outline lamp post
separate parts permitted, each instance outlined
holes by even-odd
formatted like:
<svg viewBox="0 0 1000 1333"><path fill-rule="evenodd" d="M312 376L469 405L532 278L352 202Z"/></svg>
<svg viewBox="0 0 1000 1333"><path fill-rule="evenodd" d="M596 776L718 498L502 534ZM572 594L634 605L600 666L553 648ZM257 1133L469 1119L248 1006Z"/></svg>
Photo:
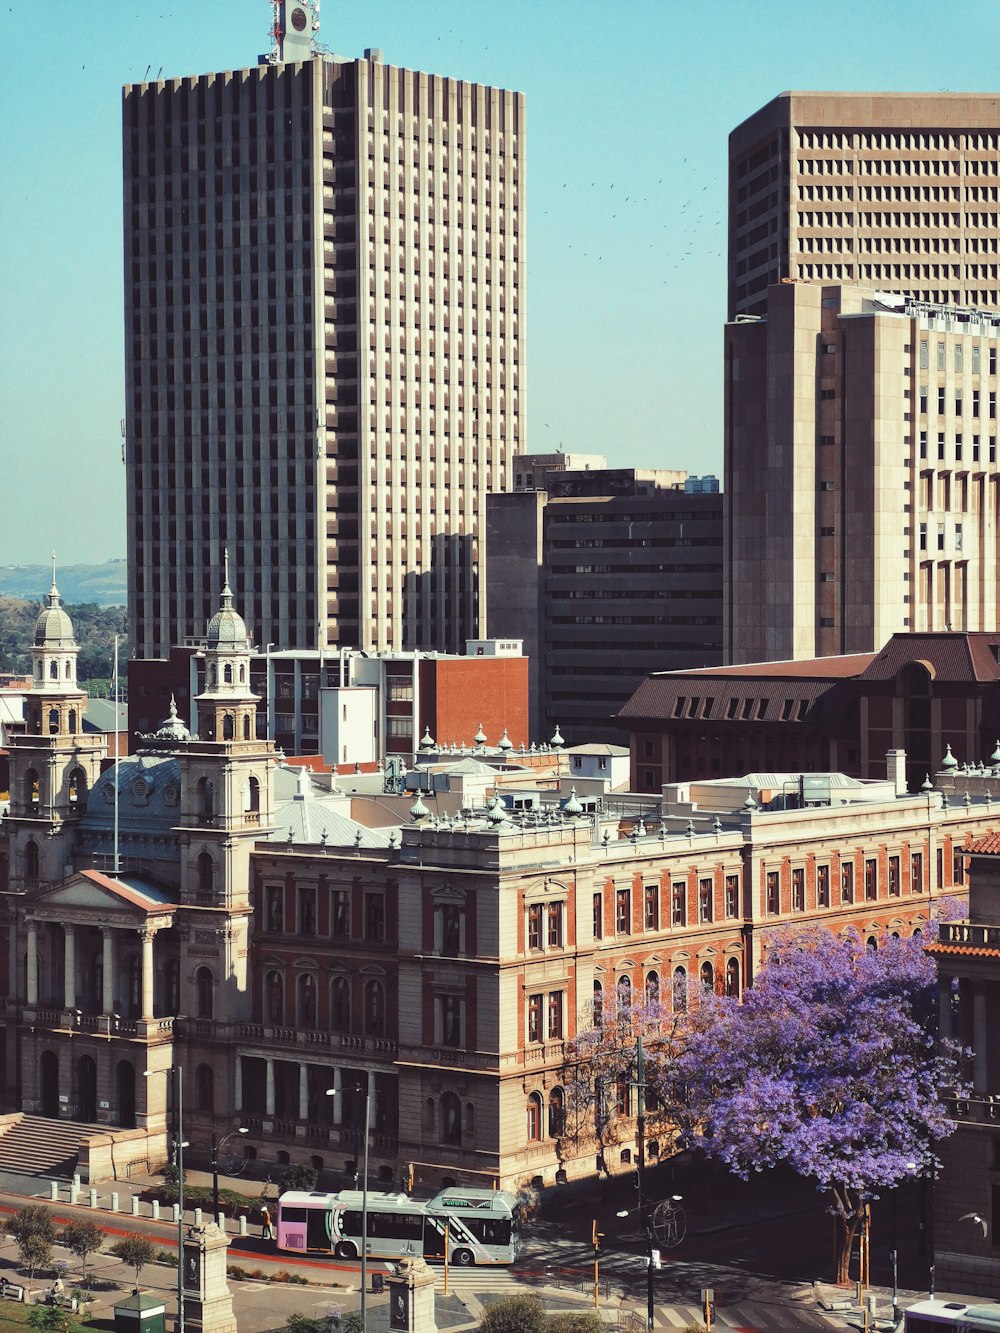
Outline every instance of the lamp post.
<svg viewBox="0 0 1000 1333"><path fill-rule="evenodd" d="M360 1282L361 1296L360 1312L362 1333L366 1333L367 1287L367 1236L368 1202L369 1132L370 1114L370 1084L366 1080L365 1093L362 1187L362 1218ZM332 1097L340 1090L335 1088L326 1089L326 1095Z"/></svg>
<svg viewBox="0 0 1000 1333"><path fill-rule="evenodd" d="M179 1065L172 1065L165 1072L173 1076L175 1095L174 1099L176 1162L178 1174L177 1271L178 1333L184 1333L185 1325L183 1289L183 1233L184 1211L184 1184L183 1151L185 1144L183 1138L183 1068ZM148 1079L157 1071L145 1070L142 1075Z"/></svg>
<svg viewBox="0 0 1000 1333"><path fill-rule="evenodd" d="M249 1132L247 1127L239 1127L223 1137L221 1143L217 1141L217 1135L213 1130L211 1140L211 1165L213 1177L213 1219L217 1224L220 1210L219 1189L219 1154L227 1142L237 1134L245 1135Z"/></svg>

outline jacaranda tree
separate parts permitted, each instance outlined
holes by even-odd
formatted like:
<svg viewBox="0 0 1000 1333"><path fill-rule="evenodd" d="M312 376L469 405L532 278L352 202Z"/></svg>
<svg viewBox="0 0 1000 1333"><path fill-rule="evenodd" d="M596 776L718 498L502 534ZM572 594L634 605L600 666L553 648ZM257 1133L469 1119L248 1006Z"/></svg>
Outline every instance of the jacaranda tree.
<svg viewBox="0 0 1000 1333"><path fill-rule="evenodd" d="M870 1198L935 1164L935 1144L953 1130L942 1095L958 1089L959 1073L954 1053L935 1049L936 970L920 939L885 939L877 950L867 947L855 930L838 937L821 927L800 931L779 931L769 938L764 968L741 1000L706 993L689 1016L689 1037L660 1071L667 1099L673 1103L687 1140L743 1178L783 1162L829 1195L833 1212L841 1220L836 1280L846 1283L852 1244Z"/></svg>

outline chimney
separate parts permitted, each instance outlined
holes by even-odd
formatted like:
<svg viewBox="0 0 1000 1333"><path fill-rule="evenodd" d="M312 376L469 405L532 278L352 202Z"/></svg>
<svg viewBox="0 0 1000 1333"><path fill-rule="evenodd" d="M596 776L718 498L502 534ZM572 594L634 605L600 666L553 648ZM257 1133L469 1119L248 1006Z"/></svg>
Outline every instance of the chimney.
<svg viewBox="0 0 1000 1333"><path fill-rule="evenodd" d="M902 749L892 749L886 754L887 770L887 779L894 784L896 796L903 796L907 794L908 790L906 775L906 752Z"/></svg>

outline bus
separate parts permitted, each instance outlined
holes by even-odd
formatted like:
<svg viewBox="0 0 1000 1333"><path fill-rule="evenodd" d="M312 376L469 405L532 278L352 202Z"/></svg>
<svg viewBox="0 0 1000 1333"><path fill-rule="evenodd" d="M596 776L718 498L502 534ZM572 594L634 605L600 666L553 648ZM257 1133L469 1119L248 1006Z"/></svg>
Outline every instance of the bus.
<svg viewBox="0 0 1000 1333"><path fill-rule="evenodd" d="M367 1193L366 1257L393 1261L410 1255L443 1261L447 1228L449 1263L462 1266L513 1263L520 1251L520 1210L516 1197L503 1191L458 1187L444 1190L427 1202L417 1201L402 1193ZM289 1191L278 1198L276 1247L284 1250L330 1254L342 1259L356 1259L361 1251L363 1192L351 1190L329 1193Z"/></svg>
<svg viewBox="0 0 1000 1333"><path fill-rule="evenodd" d="M914 1304L904 1312L904 1333L938 1333L943 1329L952 1329L959 1333L978 1333L982 1330L1000 1331L1000 1304L967 1304L963 1302L931 1299Z"/></svg>

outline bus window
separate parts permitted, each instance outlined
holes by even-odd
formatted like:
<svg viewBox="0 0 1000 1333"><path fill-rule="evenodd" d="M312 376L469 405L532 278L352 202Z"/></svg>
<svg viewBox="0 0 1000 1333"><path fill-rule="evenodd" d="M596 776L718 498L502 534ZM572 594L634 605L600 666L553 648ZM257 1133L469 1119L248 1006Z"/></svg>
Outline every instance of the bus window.
<svg viewBox="0 0 1000 1333"><path fill-rule="evenodd" d="M304 1211L307 1215L307 1248L311 1250L323 1250L328 1251L333 1247L329 1234L329 1214L324 1208L312 1208Z"/></svg>

